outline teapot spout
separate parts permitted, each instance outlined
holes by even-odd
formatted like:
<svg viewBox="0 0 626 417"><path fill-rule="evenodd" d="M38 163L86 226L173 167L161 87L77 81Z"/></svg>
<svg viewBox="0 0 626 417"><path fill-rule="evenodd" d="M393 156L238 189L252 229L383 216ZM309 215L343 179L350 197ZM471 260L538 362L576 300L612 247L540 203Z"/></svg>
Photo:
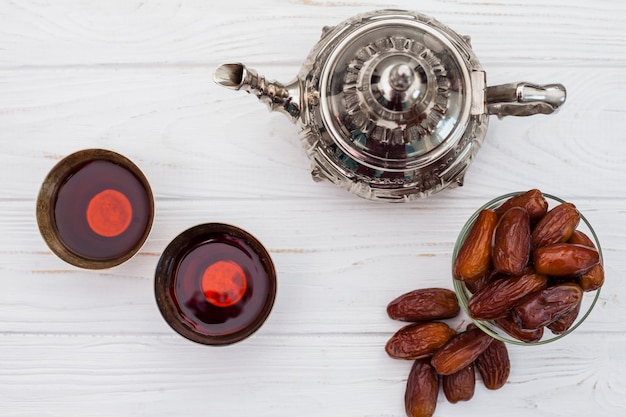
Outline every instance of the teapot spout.
<svg viewBox="0 0 626 417"><path fill-rule="evenodd" d="M255 70L251 69L240 63L222 64L215 70L214 77L214 81L219 85L234 90L243 90L254 95L261 101L267 104L271 111L278 111L284 113L294 122L298 120L301 112L300 95L300 86L298 80L296 80L287 86L275 81L267 81L264 76L259 76Z"/></svg>

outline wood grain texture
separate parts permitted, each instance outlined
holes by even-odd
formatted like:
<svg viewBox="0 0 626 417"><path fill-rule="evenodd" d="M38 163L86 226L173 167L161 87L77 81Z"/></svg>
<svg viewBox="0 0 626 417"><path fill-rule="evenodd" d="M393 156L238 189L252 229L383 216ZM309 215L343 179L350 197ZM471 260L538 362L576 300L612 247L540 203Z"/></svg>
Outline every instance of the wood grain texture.
<svg viewBox="0 0 626 417"><path fill-rule="evenodd" d="M340 335L313 335L286 337L257 335L254 339L226 349L207 349L173 337L109 336L34 336L4 335L2 339L2 368L0 384L4 399L0 406L4 415L41 415L46 416L85 415L192 415L203 413L214 415L245 415L252 411L258 416L292 415L313 416L342 414L348 416L404 416L402 398L411 361L392 360L379 348L385 341L386 335L364 335L347 338ZM595 342L585 335L573 335L566 346L546 348L510 348L511 367L509 382L499 391L487 391L478 379L475 396L470 402L451 405L440 395L436 415L534 415L542 417L558 415L619 415L623 414L624 374L611 365L624 359L625 344L621 336L602 336ZM20 351L20 355L6 355L11 350Z"/></svg>
<svg viewBox="0 0 626 417"><path fill-rule="evenodd" d="M622 416L626 414L626 282L621 278L626 268L626 102L626 3L615 0L525 1L428 0L420 2L273 0L215 4L200 0L113 0L102 2L33 0L0 2L0 293L0 416L191 416L195 415L322 416L403 416L402 400L410 363L387 358L383 346L401 324L386 318L385 305L396 296L418 287L441 286L451 289L450 260L456 236L468 216L483 203L499 194L536 187L574 202L594 226L602 244L607 280L595 309L583 325L564 340L536 348L511 347L512 376L503 389L492 393L479 386L472 402L450 406L441 395L435 416ZM486 141L465 178L465 186L411 204L393 205L364 202L329 184L311 182L308 160L300 145L296 127L282 115L270 113L251 96L222 89L212 82L212 72L219 63L243 61L273 79L289 81L319 37L322 28L361 12L383 7L416 8L469 36L492 84L521 80L542 83L561 82L568 88L568 101L558 114L547 117L492 119ZM176 235L194 224L213 221L234 224L251 232L268 248L279 272L278 295L271 316L257 334L239 344L220 350L194 344L176 335L162 320L153 297L153 273L161 252ZM40 237L35 220L35 199L44 176L60 159L76 150L93 147L108 148L126 155L140 166L152 184L157 210L152 234L138 255L125 264L107 271L84 271L67 265L54 256ZM461 317L450 322L454 327L468 320Z"/></svg>

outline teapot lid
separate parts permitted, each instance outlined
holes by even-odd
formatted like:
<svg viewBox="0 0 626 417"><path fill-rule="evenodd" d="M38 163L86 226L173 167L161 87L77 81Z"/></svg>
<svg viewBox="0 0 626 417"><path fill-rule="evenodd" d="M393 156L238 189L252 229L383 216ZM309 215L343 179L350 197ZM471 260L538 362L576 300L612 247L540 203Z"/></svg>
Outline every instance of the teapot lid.
<svg viewBox="0 0 626 417"><path fill-rule="evenodd" d="M320 81L320 108L325 125L343 151L362 163L376 169L399 171L422 166L439 157L457 143L468 125L472 109L471 78L466 61L473 54L460 55L465 50L471 50L467 41L436 21L424 21L421 15L410 15L389 11L389 15L345 27L321 72Z"/></svg>

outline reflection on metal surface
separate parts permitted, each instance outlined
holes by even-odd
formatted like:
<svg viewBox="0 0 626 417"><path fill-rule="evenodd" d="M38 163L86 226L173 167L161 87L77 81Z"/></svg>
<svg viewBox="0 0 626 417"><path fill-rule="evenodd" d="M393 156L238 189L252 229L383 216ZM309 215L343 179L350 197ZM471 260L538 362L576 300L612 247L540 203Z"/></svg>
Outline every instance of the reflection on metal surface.
<svg viewBox="0 0 626 417"><path fill-rule="evenodd" d="M222 86L237 90L241 89L255 95L272 109L285 113L301 128L301 138L313 165L312 174L315 180L328 180L361 197L375 200L404 201L426 196L448 187L462 185L464 174L485 137L490 114L513 115L547 114L555 111L565 101L565 89L559 85L540 86L524 83L516 83L487 88L485 73L474 54L467 36L462 36L430 17L414 12L394 10L380 10L356 16L333 27L324 28L321 39L308 56L295 80L285 85L267 80L242 64L226 64L216 68L215 81Z"/></svg>

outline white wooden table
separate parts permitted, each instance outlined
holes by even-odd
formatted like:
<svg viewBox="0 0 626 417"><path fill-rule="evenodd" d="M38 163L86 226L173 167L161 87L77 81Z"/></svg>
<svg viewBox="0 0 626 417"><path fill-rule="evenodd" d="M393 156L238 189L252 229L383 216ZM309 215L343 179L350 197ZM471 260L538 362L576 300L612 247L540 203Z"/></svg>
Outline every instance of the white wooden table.
<svg viewBox="0 0 626 417"><path fill-rule="evenodd" d="M511 191L537 188L574 202L595 227L603 246L607 278L600 301L587 321L571 336L544 347L510 347L512 370L509 382L499 392L486 391L479 382L473 401L450 406L441 395L436 416L626 416L626 167L626 3L618 0L546 0L477 2L466 0L383 1L245 0L217 4L202 0L110 0L104 1L0 0L0 164L2 188L0 211L0 416L338 416L404 416L403 394L410 363L389 359L382 347L399 325L384 314L387 302L410 289L431 286L452 287L449 267L454 241L465 219L489 198ZM222 89L211 81L218 63L242 61L271 78L289 82L319 37L321 29L358 13L384 7L418 9L471 36L474 48L488 74L489 84L526 80L540 83L561 82L569 89L567 102L559 114L522 119L492 119L485 144L468 172L464 187L409 204L378 204L358 199L327 183L314 183L294 126L282 114L271 114L251 96ZM278 270L279 288L274 309L265 325L245 342L221 349L197 345L175 334L160 317L153 294L153 273L161 251L179 232L202 222L227 222L251 231L268 248ZM52 254L39 235L35 219L35 200L42 180L55 163L72 152L89 147L107 148L125 154L142 168L155 192L157 213L151 235L139 255L123 265L100 273L70 267Z"/></svg>

